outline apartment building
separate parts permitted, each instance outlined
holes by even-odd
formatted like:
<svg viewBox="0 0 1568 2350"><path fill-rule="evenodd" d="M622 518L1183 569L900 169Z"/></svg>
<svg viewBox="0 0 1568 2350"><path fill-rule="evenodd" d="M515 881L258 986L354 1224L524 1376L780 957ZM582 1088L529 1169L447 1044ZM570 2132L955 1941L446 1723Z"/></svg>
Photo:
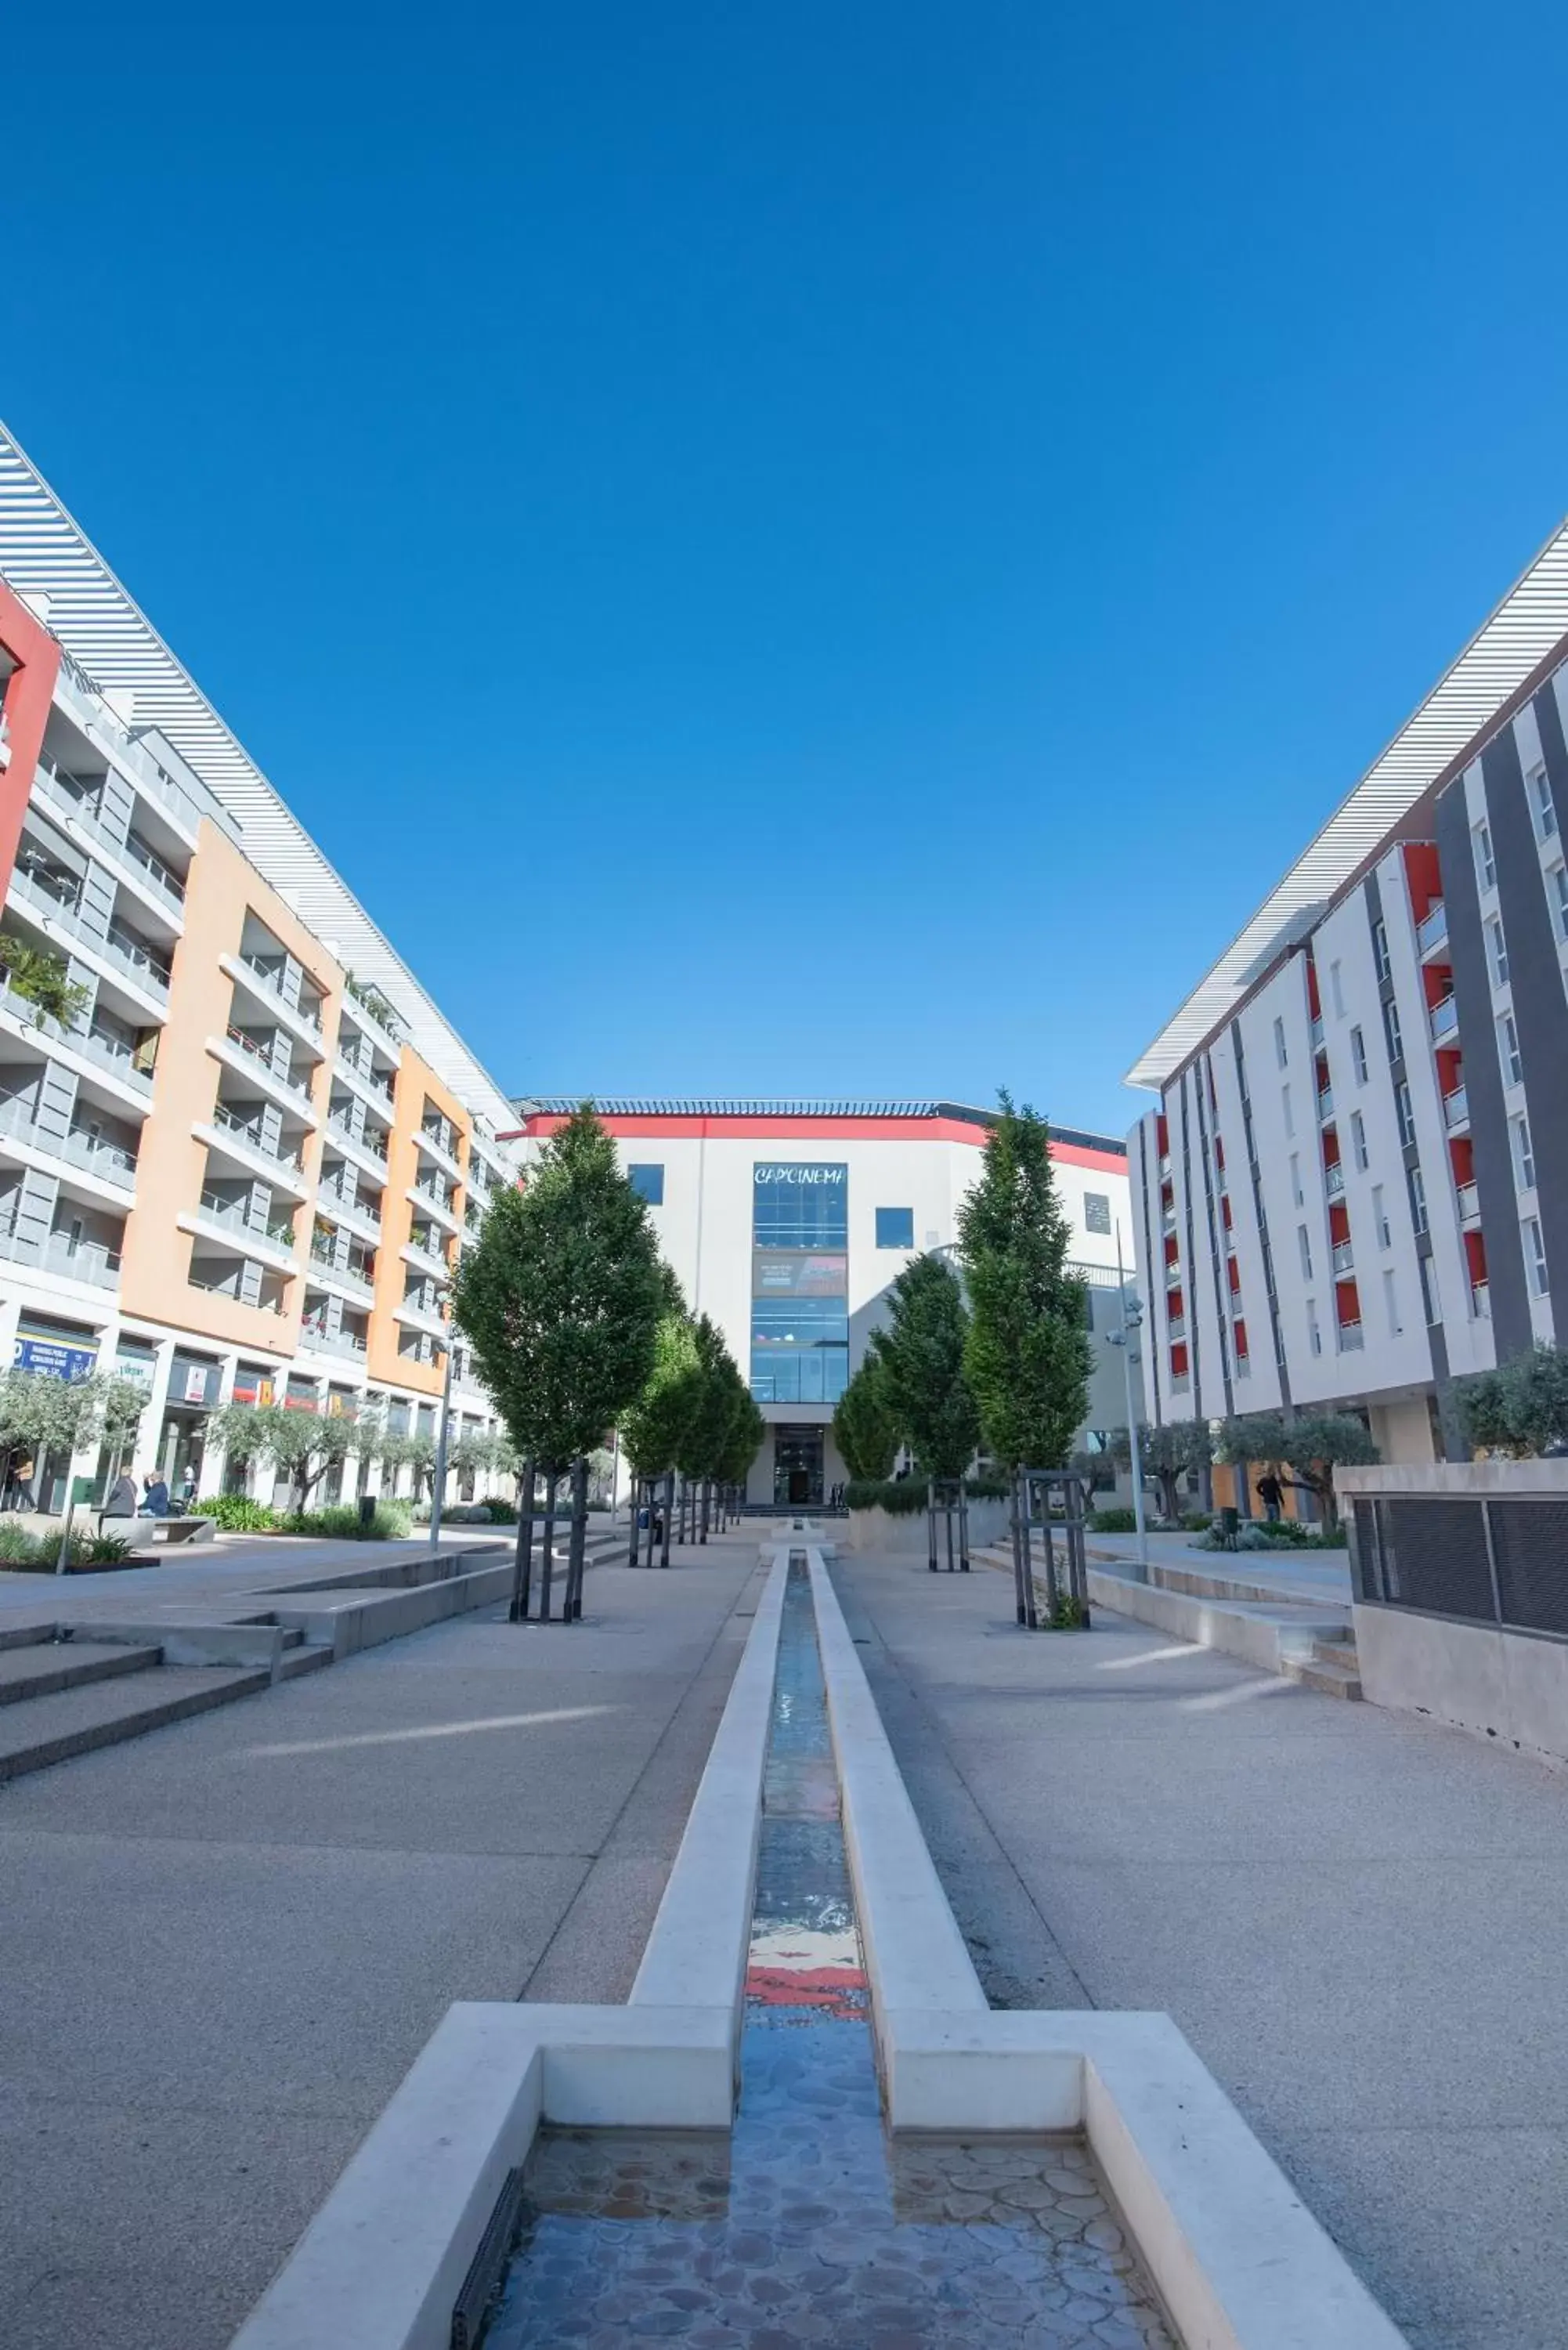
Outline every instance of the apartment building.
<svg viewBox="0 0 1568 2350"><path fill-rule="evenodd" d="M433 1434L446 1379L448 1283L493 1185L511 1180L513 1155L495 1139L510 1107L15 443L0 435L0 1360L70 1378L100 1368L140 1381L149 1392L133 1466L217 1491L227 1466L206 1435L212 1412L230 1399L289 1403L329 1412L375 1406L393 1432ZM452 1435L494 1427L493 1411L459 1346L452 1363ZM96 1460L36 1463L39 1499L53 1506ZM363 1491L379 1489L373 1465L349 1473Z"/></svg>
<svg viewBox="0 0 1568 2350"><path fill-rule="evenodd" d="M1557 1336L1553 1298L1568 1295L1568 884L1560 816L1568 818L1568 528L1555 536L1268 900L1128 1075L1160 1096L1129 1136L1139 1279L1149 1302L1144 1377L1150 1418L1165 1419L1282 1408L1362 1410L1387 1460L1464 1457L1452 1381Z"/></svg>
<svg viewBox="0 0 1568 2350"><path fill-rule="evenodd" d="M886 1290L916 1253L953 1248L959 1205L978 1177L991 1113L950 1102L643 1100L599 1097L596 1105L629 1180L649 1204L662 1254L679 1276L690 1305L717 1321L769 1424L747 1495L753 1503L816 1504L846 1473L831 1435L832 1409L885 1314ZM1120 1355L1106 1343L1120 1323L1118 1247L1131 1253L1126 1150L1117 1139L1061 1127L1051 1140L1058 1193L1073 1231L1074 1260L1088 1288L1096 1355L1085 1440L1095 1441L1127 1420ZM519 1101L516 1143L530 1157L577 1104L572 1097Z"/></svg>

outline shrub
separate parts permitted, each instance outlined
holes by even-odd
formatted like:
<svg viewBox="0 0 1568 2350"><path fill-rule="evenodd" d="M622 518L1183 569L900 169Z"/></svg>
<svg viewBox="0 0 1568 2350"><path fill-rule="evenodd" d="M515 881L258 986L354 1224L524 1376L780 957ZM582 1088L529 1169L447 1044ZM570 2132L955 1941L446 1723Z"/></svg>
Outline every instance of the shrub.
<svg viewBox="0 0 1568 2350"><path fill-rule="evenodd" d="M1135 1532L1137 1528L1136 1512L1131 1508L1123 1506L1110 1506L1092 1511L1088 1521L1090 1531L1102 1534L1116 1534Z"/></svg>
<svg viewBox="0 0 1568 2350"><path fill-rule="evenodd" d="M1183 1513L1180 1522L1181 1530L1188 1533L1196 1534L1207 1532L1214 1522L1210 1513L1200 1511Z"/></svg>
<svg viewBox="0 0 1568 2350"><path fill-rule="evenodd" d="M211 1518L221 1530L251 1532L270 1531L276 1525L276 1514L272 1508L245 1494L218 1494L200 1502L199 1514Z"/></svg>
<svg viewBox="0 0 1568 2350"><path fill-rule="evenodd" d="M36 1536L14 1524L0 1526L0 1570L54 1572L59 1559L60 1534L49 1530ZM125 1537L78 1531L69 1535L67 1550L67 1572L80 1572L122 1565L131 1558L131 1545Z"/></svg>
<svg viewBox="0 0 1568 2350"><path fill-rule="evenodd" d="M905 1480L849 1480L845 1488L846 1506L851 1511L882 1507L891 1514L915 1514L927 1509L929 1498L927 1481L917 1472ZM1005 1499L1010 1489L1005 1483L993 1478L975 1477L965 1481L965 1492L970 1499Z"/></svg>
<svg viewBox="0 0 1568 2350"><path fill-rule="evenodd" d="M489 1523L495 1524L512 1524L517 1522L518 1513L515 1504L500 1496L491 1496L481 1505Z"/></svg>

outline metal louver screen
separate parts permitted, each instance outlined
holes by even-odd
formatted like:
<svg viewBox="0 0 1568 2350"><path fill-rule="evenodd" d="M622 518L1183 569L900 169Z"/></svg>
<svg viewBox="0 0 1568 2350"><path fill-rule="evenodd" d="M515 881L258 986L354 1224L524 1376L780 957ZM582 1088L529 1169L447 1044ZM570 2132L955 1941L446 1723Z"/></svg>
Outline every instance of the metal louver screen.
<svg viewBox="0 0 1568 2350"><path fill-rule="evenodd" d="M1470 1500L1388 1498L1378 1505L1386 1589L1387 1600L1405 1607L1489 1623L1496 1622L1481 1506Z"/></svg>
<svg viewBox="0 0 1568 2350"><path fill-rule="evenodd" d="M1551 1501L1498 1501L1490 1504L1498 1580L1503 1622L1524 1628L1568 1635L1568 1503Z"/></svg>

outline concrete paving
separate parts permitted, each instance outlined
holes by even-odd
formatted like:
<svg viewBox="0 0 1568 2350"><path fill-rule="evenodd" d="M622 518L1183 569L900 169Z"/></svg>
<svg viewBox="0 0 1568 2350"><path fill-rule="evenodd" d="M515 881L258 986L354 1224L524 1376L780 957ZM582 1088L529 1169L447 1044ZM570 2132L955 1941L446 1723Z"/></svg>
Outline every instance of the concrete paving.
<svg viewBox="0 0 1568 2350"><path fill-rule="evenodd" d="M754 1535L681 1555L668 1574L595 1569L580 1627L510 1627L495 1617L461 1617L232 1708L0 1788L0 2009L6 2053L0 2102L0 2341L16 2350L222 2350L452 2000L625 1999L750 1622L757 1574ZM196 1579L184 1562L152 1572Z"/></svg>
<svg viewBox="0 0 1568 2350"><path fill-rule="evenodd" d="M1568 1786L1561 1776L1456 1731L1324 1697L1102 1613L1088 1636L1027 1636L1012 1627L1009 1584L998 1574L932 1578L907 1562L841 1560L834 1577L942 1877L992 2002L1156 2008L1169 2011L1417 2350L1560 2350L1568 2338L1568 2281L1559 2246L1568 2178L1568 2005L1561 1994L1568 1928Z"/></svg>

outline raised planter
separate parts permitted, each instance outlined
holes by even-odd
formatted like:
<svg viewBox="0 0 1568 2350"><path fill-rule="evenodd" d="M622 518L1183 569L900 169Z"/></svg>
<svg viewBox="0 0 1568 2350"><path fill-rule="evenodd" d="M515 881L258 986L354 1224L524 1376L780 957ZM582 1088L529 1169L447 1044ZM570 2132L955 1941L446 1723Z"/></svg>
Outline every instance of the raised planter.
<svg viewBox="0 0 1568 2350"><path fill-rule="evenodd" d="M909 1513L891 1513L878 1505L866 1509L851 1509L847 1522L847 1548L853 1552L886 1555L927 1558L929 1542L926 1509ZM968 1504L969 1537L971 1550L1006 1539L1009 1505L1005 1500L971 1498ZM939 1545L945 1559L945 1536L939 1523Z"/></svg>

